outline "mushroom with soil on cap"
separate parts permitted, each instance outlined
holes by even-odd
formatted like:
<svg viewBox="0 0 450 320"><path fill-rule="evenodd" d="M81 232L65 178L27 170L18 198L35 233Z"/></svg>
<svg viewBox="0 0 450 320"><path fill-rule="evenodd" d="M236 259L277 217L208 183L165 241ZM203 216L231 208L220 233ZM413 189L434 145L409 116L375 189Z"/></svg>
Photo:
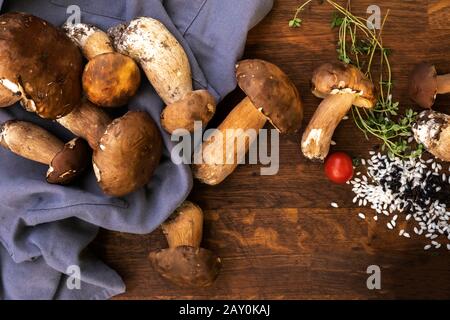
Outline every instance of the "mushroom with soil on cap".
<svg viewBox="0 0 450 320"><path fill-rule="evenodd" d="M96 26L80 23L74 24L66 23L63 27L63 29L71 40L81 49L84 55L89 61L85 67L82 78L83 89L88 99L96 105L104 107L119 107L127 104L131 98L135 95L139 88L141 79L139 67L131 58L115 51L107 34Z"/></svg>
<svg viewBox="0 0 450 320"><path fill-rule="evenodd" d="M129 111L122 117L112 120L103 110L85 100L81 105L72 112L56 121L76 135L85 139L94 151L92 161L93 167L98 183L106 194L113 196L123 196L136 190L149 182L160 160L162 153L162 141L160 133L153 119L145 111Z"/></svg>
<svg viewBox="0 0 450 320"><path fill-rule="evenodd" d="M118 51L135 59L141 66L150 82L167 106L161 114L161 123L165 130L171 133L178 129L184 129L190 132L194 132L194 121L201 121L204 127L210 121L214 114L216 109L214 97L206 90L193 90L189 60L182 46L164 25L157 20L147 17L141 17L131 21L127 25L121 24L110 29L108 33L113 40L114 46Z"/></svg>
<svg viewBox="0 0 450 320"><path fill-rule="evenodd" d="M437 94L445 94L450 93L450 74L442 75L438 75L435 66L427 63L421 63L415 67L410 77L409 84L409 94L412 100L422 107L422 108L429 109L434 105Z"/></svg>
<svg viewBox="0 0 450 320"><path fill-rule="evenodd" d="M370 109L374 107L376 99L374 86L370 80L359 70L353 66L341 63L327 63L322 65L314 71L312 82L312 93L317 97L324 99L319 106L304 133L302 139L301 146L304 156L309 159L323 161L329 153L331 143L334 132L338 125L352 107L353 106Z"/></svg>
<svg viewBox="0 0 450 320"><path fill-rule="evenodd" d="M221 268L221 259L209 250L200 247L203 229L203 212L198 206L190 202L186 201L175 211L171 218L162 225L162 228L170 248L149 253L149 259L154 269L164 278L181 287L206 287L211 285L217 277Z"/></svg>
<svg viewBox="0 0 450 320"><path fill-rule="evenodd" d="M26 13L7 13L0 16L0 107L7 107L19 101L29 112L36 112L41 118L54 119L66 115L79 105L81 97L81 87L80 82L82 67L82 57L78 49L63 32L44 20Z"/></svg>
<svg viewBox="0 0 450 320"><path fill-rule="evenodd" d="M202 182L211 185L216 185L220 183L234 171L242 159L236 159L239 155L243 157L248 151L250 146L268 120L280 133L295 133L300 129L303 116L303 105L298 90L285 73L275 65L263 60L245 60L238 63L236 67L236 75L239 87L246 93L247 97L235 107L218 128L224 139L210 139L202 144L203 164L193 164L194 176ZM236 143L242 138L246 139L245 143ZM255 135L248 135L249 131L254 131Z"/></svg>
<svg viewBox="0 0 450 320"><path fill-rule="evenodd" d="M25 158L44 164L49 165L46 178L48 183L57 184L67 184L71 182L81 174L88 165L90 158L90 150L87 143L78 137L65 144L56 137L46 130L32 123L23 121L11 120L1 124L0 145L14 153Z"/></svg>
<svg viewBox="0 0 450 320"><path fill-rule="evenodd" d="M416 141L424 146L426 150L439 159L445 161L450 161L450 116L445 114L436 112L431 110L426 110L419 114L417 121L413 126L413 132Z"/></svg>

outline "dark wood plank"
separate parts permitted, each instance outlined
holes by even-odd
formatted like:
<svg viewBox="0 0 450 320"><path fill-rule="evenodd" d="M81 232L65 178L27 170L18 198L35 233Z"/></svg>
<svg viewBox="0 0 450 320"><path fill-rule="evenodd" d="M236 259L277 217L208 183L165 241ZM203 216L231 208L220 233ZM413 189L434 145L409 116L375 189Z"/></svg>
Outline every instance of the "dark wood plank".
<svg viewBox="0 0 450 320"><path fill-rule="evenodd" d="M190 298L194 299L239 298L308 299L347 298L352 299L375 298L450 298L450 255L447 251L423 252L423 239L415 238L409 240L398 237L396 232L386 230L385 222L363 221L356 217L361 210L371 218L370 211L353 207L350 187L329 185L323 174L322 165L306 161L300 154L299 136L282 137L280 149L281 168L277 176L260 177L258 165L243 165L219 187L209 187L196 183L191 199L203 207L207 216L204 245L214 250L223 257L224 265L222 273L213 287L203 290L179 289L161 280L151 269L145 258L149 252L166 246L163 235L159 230L150 235L140 236L102 231L93 247L105 260L122 275L127 285L127 292L119 299L161 299ZM309 82L313 68L322 63L336 59L335 49L336 33L330 30L329 23L332 11L328 6L320 6L316 3L304 12L304 27L296 30L288 28L287 23L299 1L291 0L278 0L270 15L250 33L245 57L268 59L283 68L294 81L302 93L305 103L305 124L311 117L319 101L309 93ZM385 44L393 49L393 70L396 87L395 98L400 99L405 107L411 106L406 89L408 73L415 63L424 60L435 62L440 72L449 72L450 32L444 23L436 23L448 11L448 1L386 0L379 3L384 14L391 9L384 36ZM366 141L350 120L339 126L334 139L338 142L334 150L345 150L354 155L365 156L377 141ZM366 268L374 263L382 268L382 291L369 291L366 287ZM222 103L212 125L217 125L243 96L237 90ZM359 0L353 2L353 10L359 14L364 14L373 1ZM438 109L445 110L450 101L449 95L438 98ZM331 200L340 203L341 209L330 209Z"/></svg>

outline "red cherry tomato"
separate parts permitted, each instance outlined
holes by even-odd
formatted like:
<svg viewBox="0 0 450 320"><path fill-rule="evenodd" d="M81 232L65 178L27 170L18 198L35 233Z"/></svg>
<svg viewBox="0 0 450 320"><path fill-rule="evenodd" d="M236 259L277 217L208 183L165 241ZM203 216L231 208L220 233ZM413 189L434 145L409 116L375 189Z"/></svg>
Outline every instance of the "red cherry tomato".
<svg viewBox="0 0 450 320"><path fill-rule="evenodd" d="M339 184L343 184L352 179L354 173L353 166L353 162L351 157L347 154L343 152L337 152L332 154L326 159L325 166L325 172L329 180L335 183Z"/></svg>

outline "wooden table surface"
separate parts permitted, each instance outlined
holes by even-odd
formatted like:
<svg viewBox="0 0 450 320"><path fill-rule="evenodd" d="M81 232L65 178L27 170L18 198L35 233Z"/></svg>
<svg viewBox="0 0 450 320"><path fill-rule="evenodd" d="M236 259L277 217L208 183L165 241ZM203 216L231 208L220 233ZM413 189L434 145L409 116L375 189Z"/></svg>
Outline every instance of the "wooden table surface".
<svg viewBox="0 0 450 320"><path fill-rule="evenodd" d="M198 290L180 289L166 282L154 273L146 259L150 251L167 246L161 231L157 230L151 235L141 236L102 231L93 246L96 252L122 276L127 286L127 292L117 298L128 299L353 299L402 298L450 298L450 252L445 249L429 252L423 251L424 239L416 237L412 239L400 238L397 231L388 231L384 220L376 224L372 219L362 220L356 216L361 211L372 217L370 210L357 208L352 204L352 194L349 186L331 185L325 178L322 165L310 162L302 157L299 147L299 136L281 137L280 150L280 170L277 176L259 176L260 165L242 165L221 186L211 187L196 183L190 199L204 208L206 218L204 246L217 252L223 259L223 269L216 283L211 288ZM301 29L290 29L287 24L299 2L295 0L277 0L273 10L263 22L250 32L245 57L265 59L278 65L287 72L301 91L305 104L304 128L319 102L309 91L309 82L314 66L336 59L336 32L329 29L333 9L317 2L303 13L304 25ZM353 2L353 11L364 16L368 5L376 4L381 7L383 16L389 8L390 16L384 32L385 45L393 49L392 61L395 81L395 98L402 101L403 106L410 106L406 88L408 74L414 64L423 60L434 62L441 72L450 72L450 0L359 0ZM366 157L376 141L366 141L351 121L346 121L338 128L334 140L338 143L334 150L344 150L355 156ZM225 99L211 125L216 126L243 96L238 90ZM369 291L366 286L368 265L381 266L381 290ZM450 103L450 96L438 98L439 110L445 110ZM332 201L340 203L340 209L329 208Z"/></svg>

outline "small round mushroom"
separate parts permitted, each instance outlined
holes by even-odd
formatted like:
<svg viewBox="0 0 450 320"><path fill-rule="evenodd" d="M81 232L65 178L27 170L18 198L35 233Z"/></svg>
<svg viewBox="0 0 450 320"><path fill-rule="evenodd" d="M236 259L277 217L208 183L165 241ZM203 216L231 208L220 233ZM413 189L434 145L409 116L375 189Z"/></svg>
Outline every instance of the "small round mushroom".
<svg viewBox="0 0 450 320"><path fill-rule="evenodd" d="M32 123L23 121L11 120L2 124L0 138L0 143L3 147L20 156L49 166L47 173L47 182L54 184L67 184L71 182L81 174L87 166L90 160L90 150L88 144L83 140L79 138L74 139L65 144L56 137L44 129Z"/></svg>
<svg viewBox="0 0 450 320"><path fill-rule="evenodd" d="M186 201L178 208L169 220L165 222L162 226L163 231L169 244L169 248L149 253L149 259L154 269L164 278L181 287L206 287L211 285L217 277L221 268L221 259L207 249L200 248L203 226L203 212L198 206L190 202Z"/></svg>
<svg viewBox="0 0 450 320"><path fill-rule="evenodd" d="M141 66L150 82L167 106L161 116L161 123L165 130L172 134L176 129L183 129L193 132L194 128L194 121L201 121L204 127L210 121L215 112L215 100L210 93L204 90L193 92L190 63L182 46L164 25L157 20L147 17L139 17L126 25L122 24L111 28L108 32L112 39L117 51L134 58Z"/></svg>
<svg viewBox="0 0 450 320"><path fill-rule="evenodd" d="M113 120L102 110L89 102L85 101L71 113L57 120L62 125L76 135L85 139L94 151L92 162L95 175L100 186L106 194L119 197L131 193L149 182L160 160L162 153L162 141L160 133L153 119L145 111L130 111L120 118Z"/></svg>
<svg viewBox="0 0 450 320"><path fill-rule="evenodd" d="M444 161L450 161L450 116L445 114L436 112L431 110L426 110L419 114L419 116L416 122L413 126L413 131L415 139L417 142L424 145L425 149L437 158Z"/></svg>
<svg viewBox="0 0 450 320"><path fill-rule="evenodd" d="M424 109L431 109L435 102L437 94L445 94L450 93L450 74L442 75L438 75L435 66L427 63L421 63L414 68L409 81L409 92L411 99Z"/></svg>
<svg viewBox="0 0 450 320"><path fill-rule="evenodd" d="M203 164L193 164L194 177L202 182L211 185L216 185L220 183L234 171L241 159L237 159L238 155L245 156L256 135L246 136L248 130L253 130L258 134L268 120L280 133L295 133L300 129L303 116L303 105L298 91L295 86L284 72L276 66L266 61L260 60L245 60L238 63L236 67L236 75L239 87L246 93L247 97L235 107L218 128L225 139L210 139L202 144ZM234 135L226 134L229 129L234 130ZM246 139L246 143L235 143L244 138ZM227 154L227 150L233 150L234 154Z"/></svg>
<svg viewBox="0 0 450 320"><path fill-rule="evenodd" d="M89 61L85 67L83 74L82 81L84 91L88 99L96 105L104 107L118 107L126 105L139 89L141 79L139 67L131 58L115 51L107 34L96 26L81 23L75 24L67 24L62 27L69 37L82 51L85 56Z"/></svg>
<svg viewBox="0 0 450 320"><path fill-rule="evenodd" d="M319 106L304 133L302 139L301 146L304 156L309 159L323 161L329 152L333 134L338 125L354 104L358 107L370 109L374 107L376 99L374 93L375 89L370 80L361 73L356 67L341 63L327 63L322 65L314 71L312 82L312 93L317 97L324 99Z"/></svg>
<svg viewBox="0 0 450 320"><path fill-rule="evenodd" d="M29 112L36 112L41 118L55 119L69 113L79 104L81 97L81 87L80 82L82 66L82 57L77 47L67 38L63 32L44 20L26 13L7 13L0 16L0 107L7 107L19 101Z"/></svg>

